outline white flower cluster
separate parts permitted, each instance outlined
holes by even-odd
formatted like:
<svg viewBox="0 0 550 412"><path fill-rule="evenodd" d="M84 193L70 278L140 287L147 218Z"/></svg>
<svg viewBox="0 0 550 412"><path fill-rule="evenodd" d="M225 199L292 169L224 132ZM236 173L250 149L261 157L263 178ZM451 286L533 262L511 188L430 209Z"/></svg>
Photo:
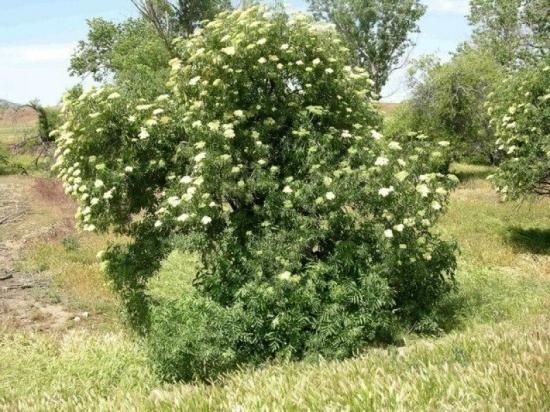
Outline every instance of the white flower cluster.
<svg viewBox="0 0 550 412"><path fill-rule="evenodd" d="M110 136L103 132L107 129L103 126L103 114L112 110L128 111L128 105L123 101L121 93L110 88L91 88L80 95L75 102L65 96L62 110L67 120L59 129L53 132L56 137L55 163L52 168L62 181L66 193L77 199L80 206L77 211L76 216L84 231L93 231L97 229L96 222L98 216L105 216L117 198L117 193L121 192L119 186L124 185L125 180L137 170L134 164L125 164L122 158L114 159L115 163L106 164L105 161L100 161L103 148L110 145ZM161 124L167 124L170 120L163 105L169 104L170 96L166 94L158 97L153 105L142 102L134 107L135 113L127 116L128 124L135 124L138 128L131 142L148 141L151 135L151 130ZM81 144L96 145L98 149L94 155L84 156L80 154ZM166 161L161 158L149 161L151 165L162 166ZM90 113L85 111L88 106L103 108Z"/></svg>

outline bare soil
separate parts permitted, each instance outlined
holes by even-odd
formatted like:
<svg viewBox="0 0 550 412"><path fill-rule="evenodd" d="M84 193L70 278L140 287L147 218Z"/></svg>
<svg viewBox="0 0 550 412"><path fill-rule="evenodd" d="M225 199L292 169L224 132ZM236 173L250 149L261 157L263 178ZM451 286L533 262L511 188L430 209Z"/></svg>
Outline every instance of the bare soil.
<svg viewBox="0 0 550 412"><path fill-rule="evenodd" d="M0 326L46 331L63 329L80 317L71 312L57 296L51 294L51 276L46 272L29 272L19 269L23 250L34 242L53 240L71 232L74 225L71 216L74 212L74 206L65 196L58 182L47 179L23 176L0 176Z"/></svg>

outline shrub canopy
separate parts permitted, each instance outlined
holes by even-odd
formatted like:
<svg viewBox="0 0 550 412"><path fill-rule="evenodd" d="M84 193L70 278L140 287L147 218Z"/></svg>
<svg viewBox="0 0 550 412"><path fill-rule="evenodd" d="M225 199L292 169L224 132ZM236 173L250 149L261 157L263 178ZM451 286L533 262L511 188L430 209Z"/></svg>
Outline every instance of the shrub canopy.
<svg viewBox="0 0 550 412"><path fill-rule="evenodd" d="M128 245L113 245L102 257L106 272L125 301L132 320L147 336L151 353L164 377L182 379L207 378L240 363L258 363L274 357L300 358L316 354L332 357L349 356L368 342L390 339L400 323L415 326L452 286L455 266L454 246L439 239L431 228L443 210L456 177L426 171L430 151L405 152L398 141L388 141L377 131L381 122L370 102L371 81L363 69L346 66L349 52L335 32L306 18L291 19L282 13L270 14L256 7L242 11L223 13L190 38L175 42L180 57L171 60L171 77L165 93L152 100L138 100L128 84L91 90L77 97L68 97L64 107L66 122L60 130L56 166L67 190L81 203L78 214L83 230L105 231L111 228L132 238ZM147 282L168 252L176 247L195 253L201 262L190 292L186 287L177 301L153 300L147 293Z"/></svg>
<svg viewBox="0 0 550 412"><path fill-rule="evenodd" d="M533 193L550 196L550 59L547 58L545 62L516 71L497 86L488 103L488 111L491 118L491 124L495 130L497 150L505 157L496 174L492 178L497 188L505 198L514 199Z"/></svg>

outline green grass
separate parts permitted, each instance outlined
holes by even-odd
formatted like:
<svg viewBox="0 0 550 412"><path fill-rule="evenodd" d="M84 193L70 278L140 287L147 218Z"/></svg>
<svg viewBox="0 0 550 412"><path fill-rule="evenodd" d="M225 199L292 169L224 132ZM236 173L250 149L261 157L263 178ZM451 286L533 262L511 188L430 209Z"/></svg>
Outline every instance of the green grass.
<svg viewBox="0 0 550 412"><path fill-rule="evenodd" d="M479 179L484 179L495 171L495 167L483 165L478 165L458 163L454 163L451 167L450 171L454 174L459 178L461 182L465 183L472 180Z"/></svg>
<svg viewBox="0 0 550 412"><path fill-rule="evenodd" d="M85 399L91 394L104 396L110 393L123 393L130 390L147 391L155 381L147 365L145 356L131 338L121 333L114 332L102 334L92 334L85 331L69 331L63 336L51 336L42 334L16 333L0 329L0 403L0 408L22 402L48 398L49 409L57 409L56 405L58 400L62 403L70 399Z"/></svg>
<svg viewBox="0 0 550 412"><path fill-rule="evenodd" d="M503 203L486 180L479 179L480 174L484 176L491 173L491 169L483 166L469 166L459 165L463 183L452 197L449 209L441 221L440 228L444 234L458 241L463 259L483 267L513 268L529 274L550 276L550 260L547 252L550 247L550 198L531 199L521 202L513 202Z"/></svg>
<svg viewBox="0 0 550 412"><path fill-rule="evenodd" d="M173 299L178 298L181 294L192 290L192 282L195 271L198 265L197 261L193 256L179 251L175 251L163 262L163 267L159 274L149 282L149 290L152 296L158 299Z"/></svg>
<svg viewBox="0 0 550 412"><path fill-rule="evenodd" d="M457 240L460 246L458 290L439 307L445 332L437 337L406 335L403 347L374 348L355 358L340 362L325 361L272 364L256 370L245 370L231 374L212 384L161 384L154 375L136 338L122 331L118 322L111 322L111 330L80 330L57 336L0 330L0 402L6 409L45 410L340 410L548 410L550 403L550 257L549 249L550 200L540 200L518 203L501 203L484 178L492 169L457 164L454 169L464 181L453 195L449 210L438 226L444 235ZM92 236L42 245L33 250L28 264L43 265L53 272L59 288L83 306L101 300L114 310L117 304L103 282L94 258L96 251L104 246L107 239ZM149 289L158 298L171 298L188 285L197 265L191 256L176 251L167 259Z"/></svg>
<svg viewBox="0 0 550 412"><path fill-rule="evenodd" d="M341 410L345 408L358 410L546 410L550 400L548 388L550 336L547 317L534 317L520 323L505 323L468 329L462 333L452 333L440 339L423 339L403 348L375 349L360 357L342 362L306 362L272 365L260 370L238 372L213 385L198 385L180 384L159 386L147 368L144 356L121 335L89 336L75 333L57 342L45 337L25 338L2 335L0 341L5 348L0 356L1 365L11 365L0 384L0 399L8 409L17 406L23 410L174 410Z"/></svg>
<svg viewBox="0 0 550 412"><path fill-rule="evenodd" d="M35 176L47 176L52 164L51 159L45 156L43 156L37 160L37 154L26 152L14 154L9 154L9 164L1 174L19 174L24 173Z"/></svg>

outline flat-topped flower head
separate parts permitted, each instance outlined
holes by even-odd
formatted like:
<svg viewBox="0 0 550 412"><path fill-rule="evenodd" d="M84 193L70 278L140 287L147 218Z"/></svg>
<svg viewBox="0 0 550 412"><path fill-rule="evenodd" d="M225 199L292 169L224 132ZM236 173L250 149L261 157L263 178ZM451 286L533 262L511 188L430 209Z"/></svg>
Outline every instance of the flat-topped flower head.
<svg viewBox="0 0 550 412"><path fill-rule="evenodd" d="M206 158L207 154L206 152L200 152L200 153L196 155L193 159L194 161L198 163L202 161Z"/></svg>
<svg viewBox="0 0 550 412"><path fill-rule="evenodd" d="M231 139L235 137L235 132L233 128L229 128L225 129L223 134L225 138Z"/></svg>
<svg viewBox="0 0 550 412"><path fill-rule="evenodd" d="M150 135L147 129L146 129L142 127L140 130L139 137L142 140L144 140L151 136Z"/></svg>
<svg viewBox="0 0 550 412"><path fill-rule="evenodd" d="M176 207L180 205L181 203L181 199L177 196L170 196L172 197L168 198L167 203L172 207Z"/></svg>
<svg viewBox="0 0 550 412"><path fill-rule="evenodd" d="M287 271L283 271L285 272L281 272L278 276L278 279L283 281L287 281L290 280L291 276L292 276L291 272Z"/></svg>
<svg viewBox="0 0 550 412"><path fill-rule="evenodd" d="M383 197L387 197L388 196L393 192L394 192L394 188L395 187L391 186L387 188L383 188L379 189L378 194Z"/></svg>
<svg viewBox="0 0 550 412"><path fill-rule="evenodd" d="M375 160L375 166L385 166L389 164L389 159L385 157L381 156Z"/></svg>
<svg viewBox="0 0 550 412"><path fill-rule="evenodd" d="M230 46L230 47L223 48L221 49L222 53L227 54L225 55L231 56L235 55L236 51L235 47Z"/></svg>
<svg viewBox="0 0 550 412"><path fill-rule="evenodd" d="M184 222L188 220L190 216L186 213L184 213L180 215L175 219L179 222Z"/></svg>
<svg viewBox="0 0 550 412"><path fill-rule="evenodd" d="M372 136L374 140L380 140L383 136L382 134L375 130L374 129L371 133L371 137Z"/></svg>

